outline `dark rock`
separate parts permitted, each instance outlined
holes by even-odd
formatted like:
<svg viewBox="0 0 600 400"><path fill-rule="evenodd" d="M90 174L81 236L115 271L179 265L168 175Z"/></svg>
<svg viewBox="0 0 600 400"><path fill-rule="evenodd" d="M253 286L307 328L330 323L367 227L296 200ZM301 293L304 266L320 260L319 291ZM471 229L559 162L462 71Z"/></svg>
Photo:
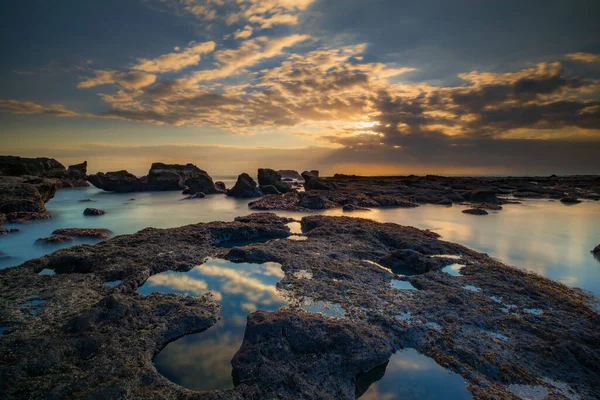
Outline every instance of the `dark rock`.
<svg viewBox="0 0 600 400"><path fill-rule="evenodd" d="M258 183L260 187L269 186L273 186L281 193L286 193L292 191L292 186L288 183L281 181L281 175L277 172L271 169L262 169L262 168L258 170Z"/></svg>
<svg viewBox="0 0 600 400"><path fill-rule="evenodd" d="M106 191L121 192L159 191L182 190L186 189L186 185L190 186L189 193L195 193L195 191L202 191L206 193L217 193L212 180L206 172L191 164L182 165L176 164L153 163L147 176L140 178L126 171L120 171L104 173L99 173L88 176L88 180L97 187Z"/></svg>
<svg viewBox="0 0 600 400"><path fill-rule="evenodd" d="M48 237L44 238L40 238L36 240L36 243L42 243L46 244L57 243L72 241L73 241L73 237L65 235L55 235Z"/></svg>
<svg viewBox="0 0 600 400"><path fill-rule="evenodd" d="M268 185L264 186L261 186L259 187L261 191L265 194L274 194L278 195L282 194L282 193L278 191L276 187L272 185Z"/></svg>
<svg viewBox="0 0 600 400"><path fill-rule="evenodd" d="M83 199L81 200L78 201L84 203L87 202L94 202L94 200L90 199Z"/></svg>
<svg viewBox="0 0 600 400"><path fill-rule="evenodd" d="M395 273L402 275L408 275L416 273L421 274L436 268L439 267L439 261L432 259L417 251L410 249L400 249L394 251L378 260L378 263L390 269Z"/></svg>
<svg viewBox="0 0 600 400"><path fill-rule="evenodd" d="M224 193L226 193L227 190L226 185L225 183L221 181L216 181L214 185L216 190L219 192Z"/></svg>
<svg viewBox="0 0 600 400"><path fill-rule="evenodd" d="M598 244L591 252L596 255L599 255L600 257L600 244Z"/></svg>
<svg viewBox="0 0 600 400"><path fill-rule="evenodd" d="M372 199L382 206L389 206L409 208L417 207L419 205L402 197L394 195L380 195L372 197Z"/></svg>
<svg viewBox="0 0 600 400"><path fill-rule="evenodd" d="M18 212L7 213L5 216L7 221L15 223L23 223L34 220L46 220L52 217L44 212L39 213L37 212L18 211Z"/></svg>
<svg viewBox="0 0 600 400"><path fill-rule="evenodd" d="M107 229L101 228L61 228L63 229L58 229L52 232L53 235L61 235L77 237L107 238L111 236L113 232Z"/></svg>
<svg viewBox="0 0 600 400"><path fill-rule="evenodd" d="M453 203L452 199L445 197L438 201L436 204L441 205L453 205Z"/></svg>
<svg viewBox="0 0 600 400"><path fill-rule="evenodd" d="M71 166L67 169L59 162L54 159L48 158L26 158L10 156L0 156L0 175L20 177L25 176L34 176L44 178L52 179L58 187L81 187L88 186L86 179L86 174L87 162Z"/></svg>
<svg viewBox="0 0 600 400"><path fill-rule="evenodd" d="M350 203L349 204L345 204L342 208L344 212L359 211L370 211L370 209L365 207L363 207Z"/></svg>
<svg viewBox="0 0 600 400"><path fill-rule="evenodd" d="M0 235L2 235L6 234L19 232L20 230L16 228L6 228L0 227Z"/></svg>
<svg viewBox="0 0 600 400"><path fill-rule="evenodd" d="M481 208L469 208L462 211L462 212L466 214L477 215L488 215L488 213L485 209Z"/></svg>
<svg viewBox="0 0 600 400"><path fill-rule="evenodd" d="M565 204L578 204L582 202L577 198L575 197L563 197L560 201Z"/></svg>
<svg viewBox="0 0 600 400"><path fill-rule="evenodd" d="M468 201L476 203L496 203L496 204L500 202L500 200L497 196L495 191L491 190L483 189L479 189L468 192L463 195Z"/></svg>
<svg viewBox="0 0 600 400"><path fill-rule="evenodd" d="M329 183L323 179L319 178L319 177L307 172L302 172L302 176L304 180L304 186L306 191L313 190L335 190L337 187L334 183Z"/></svg>
<svg viewBox="0 0 600 400"><path fill-rule="evenodd" d="M255 201L250 202L247 206L251 209L260 210L274 210L297 211L306 211L308 209L299 205L299 198L298 194L292 192L282 195L267 195Z"/></svg>
<svg viewBox="0 0 600 400"><path fill-rule="evenodd" d="M503 207L501 205L497 204L483 203L479 203L472 207L473 208L488 210L493 210L498 211L503 209Z"/></svg>
<svg viewBox="0 0 600 400"><path fill-rule="evenodd" d="M104 210L93 208L87 208L83 211L83 215L90 216L100 216L105 214L106 213Z"/></svg>
<svg viewBox="0 0 600 400"><path fill-rule="evenodd" d="M197 199L201 199L206 197L206 195L205 194L201 192L197 192L197 193L191 195L184 198L183 200Z"/></svg>
<svg viewBox="0 0 600 400"><path fill-rule="evenodd" d="M307 209L316 210L335 208L339 206L330 200L325 196L318 194L306 192L301 192L303 193L299 193L299 197L300 201L298 203L299 206Z"/></svg>
<svg viewBox="0 0 600 400"><path fill-rule="evenodd" d="M283 179L296 180L300 180L303 178L302 177L297 171L293 170L280 170L276 172L279 173L282 178L283 181Z"/></svg>
<svg viewBox="0 0 600 400"><path fill-rule="evenodd" d="M260 197L264 195L264 194L257 186L256 182L246 173L241 173L243 174L239 175L236 183L233 188L232 188L227 191L227 195L232 197L239 198L247 198Z"/></svg>

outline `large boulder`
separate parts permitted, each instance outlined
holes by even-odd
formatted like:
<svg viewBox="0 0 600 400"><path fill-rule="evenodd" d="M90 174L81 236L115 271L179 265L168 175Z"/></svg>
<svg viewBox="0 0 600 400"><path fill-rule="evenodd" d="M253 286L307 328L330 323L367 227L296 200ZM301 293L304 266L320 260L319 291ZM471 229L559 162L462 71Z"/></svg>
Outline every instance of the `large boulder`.
<svg viewBox="0 0 600 400"><path fill-rule="evenodd" d="M175 164L153 163L147 176L139 178L125 170L105 173L99 173L88 176L88 180L97 187L107 191L120 192L157 191L182 190L186 189L186 185L190 186L189 193L203 192L206 193L216 193L217 191L211 177L204 171L192 164L181 165Z"/></svg>
<svg viewBox="0 0 600 400"><path fill-rule="evenodd" d="M3 215L2 220L8 220L13 222L17 222L35 219L45 219L49 217L46 213L45 203L54 197L59 185L56 181L37 177L30 178L26 177L0 177L0 215Z"/></svg>
<svg viewBox="0 0 600 400"><path fill-rule="evenodd" d="M239 198L247 198L260 197L265 194L257 187L257 183L246 173L241 173L243 174L239 175L236 183L233 188L227 190L227 195L232 197Z"/></svg>
<svg viewBox="0 0 600 400"><path fill-rule="evenodd" d="M258 169L258 183L261 188L265 186L273 186L281 193L285 193L289 192L293 190L291 185L282 181L282 176L277 172L271 169Z"/></svg>
<svg viewBox="0 0 600 400"><path fill-rule="evenodd" d="M117 192L135 192L147 190L148 186L147 183L125 170L103 173L101 172L88 176L88 180L95 186L106 191Z"/></svg>

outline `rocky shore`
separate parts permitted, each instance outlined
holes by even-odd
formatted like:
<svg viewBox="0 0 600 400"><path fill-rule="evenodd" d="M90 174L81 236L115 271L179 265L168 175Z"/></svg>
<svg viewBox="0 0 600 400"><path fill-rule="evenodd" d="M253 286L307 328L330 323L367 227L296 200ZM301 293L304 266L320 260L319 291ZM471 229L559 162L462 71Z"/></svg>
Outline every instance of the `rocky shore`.
<svg viewBox="0 0 600 400"><path fill-rule="evenodd" d="M517 399L513 385L532 385L545 391L552 398L600 398L600 313L590 305L595 299L581 291L505 265L484 254L441 240L437 234L419 229L357 218L313 216L301 219L304 241L288 240L290 220L270 214L254 214L229 223L217 222L166 229L145 229L135 234L115 237L93 246L85 245L65 249L0 272L0 324L5 330L0 339L0 390L5 398L120 398L243 399L283 398L298 399L353 398L377 378L365 381L376 368L379 372L396 349L413 348L463 377L475 399ZM280 262L284 275L276 287L291 303L277 312L256 311L248 316L244 341L232 361L235 389L199 393L177 386L157 372L151 360L168 343L185 335L202 331L218 321L221 305L208 294L198 297L162 294L140 295L136 290L151 276L168 270L188 271L211 256L238 262ZM335 317L304 311L299 306L308 298L333 304L343 309L343 316ZM452 263L461 263L460 276L447 275L441 268ZM239 240L265 242L230 248L223 246L225 242ZM415 290L395 289L394 282L410 283ZM123 282L114 288L104 284L117 279ZM50 269L55 275L39 274Z"/></svg>
<svg viewBox="0 0 600 400"><path fill-rule="evenodd" d="M0 225L6 222L22 222L39 219L46 219L50 217L46 212L45 203L52 199L59 188L68 187L84 187L89 186L86 179L87 162L70 166L66 168L56 160L48 158L25 158L10 156L0 156Z"/></svg>

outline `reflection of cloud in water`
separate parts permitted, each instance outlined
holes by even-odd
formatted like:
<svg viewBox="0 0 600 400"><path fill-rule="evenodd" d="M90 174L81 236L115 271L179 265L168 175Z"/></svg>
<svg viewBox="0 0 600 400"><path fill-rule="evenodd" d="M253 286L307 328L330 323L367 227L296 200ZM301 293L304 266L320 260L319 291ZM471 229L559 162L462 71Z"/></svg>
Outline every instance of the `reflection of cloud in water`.
<svg viewBox="0 0 600 400"><path fill-rule="evenodd" d="M207 292L208 288L208 284L204 281L196 278L191 277L187 274L183 273L172 273L170 274L159 274L151 276L146 283L150 287L154 287L163 286L177 292L192 294L198 296L199 296Z"/></svg>

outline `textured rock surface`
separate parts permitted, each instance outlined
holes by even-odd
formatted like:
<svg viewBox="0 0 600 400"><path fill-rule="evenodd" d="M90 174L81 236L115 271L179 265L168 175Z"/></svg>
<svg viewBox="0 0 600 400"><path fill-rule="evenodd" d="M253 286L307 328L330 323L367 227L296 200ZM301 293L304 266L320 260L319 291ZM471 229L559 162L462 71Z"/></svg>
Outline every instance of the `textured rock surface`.
<svg viewBox="0 0 600 400"><path fill-rule="evenodd" d="M77 237L107 238L112 235L112 231L102 228L62 228L56 230L51 233L54 235L63 235Z"/></svg>
<svg viewBox="0 0 600 400"><path fill-rule="evenodd" d="M216 222L163 230L148 228L135 234L119 236L94 246L75 246L0 272L0 326L10 326L0 338L0 390L5 398L67 398L294 399L354 398L358 376L385 363L394 349L410 347L436 360L439 364L462 375L475 399L514 399L509 384L542 385L557 399L557 385L567 385L581 398L599 398L600 316L590 304L595 299L581 291L504 265L486 255L440 239L437 233L356 218L314 216L301 219L302 229L308 237L306 241L276 240L230 249L219 246L225 241L289 237L288 220L268 213L238 218L230 223ZM232 362L236 389L201 393L182 389L157 373L151 360L170 340L206 329L218 319L219 307L209 296L197 297L157 294L142 297L136 291L150 276L167 270L184 271L202 263L206 257L222 257L239 262L279 262L285 275L276 286L292 305L273 313L259 311L249 316L243 344ZM307 298L339 305L344 310L344 317L331 317L298 309ZM389 260L415 272L406 278L417 290L397 290L390 283L399 276L379 265ZM456 261L439 254L460 256L462 277L450 276L439 269ZM32 297L44 302L36 310L27 303ZM57 271L55 276L37 275L45 268ZM104 286L105 281L123 280L118 287Z"/></svg>
<svg viewBox="0 0 600 400"><path fill-rule="evenodd" d="M56 181L44 178L25 176L21 177L5 176L0 176L0 216L0 226L4 221L19 222L34 219L45 219L50 217L46 213L45 203L54 197L59 185Z"/></svg>
<svg viewBox="0 0 600 400"><path fill-rule="evenodd" d="M279 173L271 169L262 169L262 168L258 170L258 183L261 190L265 186L273 186L281 193L286 193L292 191L292 186L288 183L281 181L282 177Z"/></svg>
<svg viewBox="0 0 600 400"><path fill-rule="evenodd" d="M89 186L86 179L87 167L87 162L73 165L66 168L57 160L50 158L26 158L11 156L0 156L0 175L7 176L35 176L45 178L54 179L59 187L82 187Z"/></svg>
<svg viewBox="0 0 600 400"><path fill-rule="evenodd" d="M123 192L157 191L186 190L186 193L192 194L200 191L206 193L217 193L218 191L215 187L211 177L204 171L192 164L181 165L175 164L153 163L147 176L139 178L132 174L126 171L120 171L104 173L99 173L88 176L88 180L95 186L106 191Z"/></svg>
<svg viewBox="0 0 600 400"><path fill-rule="evenodd" d="M83 211L83 215L90 216L100 216L105 214L106 213L104 210L93 208L87 208Z"/></svg>
<svg viewBox="0 0 600 400"><path fill-rule="evenodd" d="M72 236L62 235L57 234L49 237L44 238L40 238L35 241L38 243L48 243L46 244L57 243L73 241L73 237Z"/></svg>
<svg viewBox="0 0 600 400"><path fill-rule="evenodd" d="M483 208L469 208L462 211L462 212L466 214L477 215L486 215L490 214Z"/></svg>

